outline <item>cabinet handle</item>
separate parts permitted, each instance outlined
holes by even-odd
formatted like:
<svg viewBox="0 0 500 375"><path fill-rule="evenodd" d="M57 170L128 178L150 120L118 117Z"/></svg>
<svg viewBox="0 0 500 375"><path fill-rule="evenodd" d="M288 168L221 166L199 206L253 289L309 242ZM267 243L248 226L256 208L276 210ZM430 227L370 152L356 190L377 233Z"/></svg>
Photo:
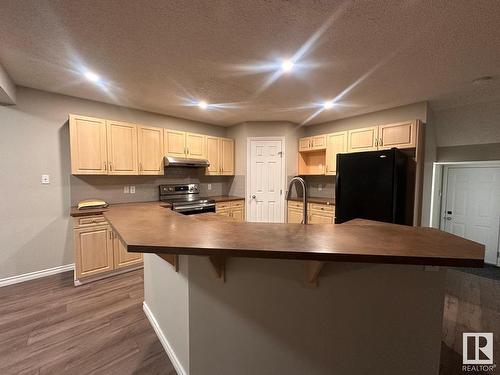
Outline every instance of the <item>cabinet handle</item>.
<svg viewBox="0 0 500 375"><path fill-rule="evenodd" d="M107 171L107 163L105 162L103 162L104 166L104 170Z"/></svg>
<svg viewBox="0 0 500 375"><path fill-rule="evenodd" d="M378 138L376 138L375 141L375 145L377 148L378 144Z"/></svg>
<svg viewBox="0 0 500 375"><path fill-rule="evenodd" d="M109 239L112 239L112 231L109 231Z"/></svg>
<svg viewBox="0 0 500 375"><path fill-rule="evenodd" d="M110 161L109 166L109 170L112 171L113 167L112 169L112 164Z"/></svg>
<svg viewBox="0 0 500 375"><path fill-rule="evenodd" d="M139 166L139 171L142 171L142 164L140 161Z"/></svg>
<svg viewBox="0 0 500 375"><path fill-rule="evenodd" d="M189 148L186 148L186 153L189 154Z"/></svg>
<svg viewBox="0 0 500 375"><path fill-rule="evenodd" d="M379 145L382 146L383 146L383 142L381 137L379 140Z"/></svg>

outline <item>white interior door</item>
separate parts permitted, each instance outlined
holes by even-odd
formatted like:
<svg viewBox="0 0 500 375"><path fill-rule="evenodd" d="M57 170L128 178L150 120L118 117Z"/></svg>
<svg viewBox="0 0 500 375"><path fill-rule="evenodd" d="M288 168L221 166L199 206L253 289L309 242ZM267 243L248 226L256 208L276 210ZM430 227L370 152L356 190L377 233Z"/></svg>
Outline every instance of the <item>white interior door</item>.
<svg viewBox="0 0 500 375"><path fill-rule="evenodd" d="M498 252L500 228L500 167L448 167L446 174L446 183L441 213L441 228L450 233L484 244L486 249L484 262L499 265Z"/></svg>
<svg viewBox="0 0 500 375"><path fill-rule="evenodd" d="M250 155L248 176L249 180L249 207L247 221L276 223L283 222L283 196L282 185L283 174L282 149L283 145L281 140L250 140Z"/></svg>

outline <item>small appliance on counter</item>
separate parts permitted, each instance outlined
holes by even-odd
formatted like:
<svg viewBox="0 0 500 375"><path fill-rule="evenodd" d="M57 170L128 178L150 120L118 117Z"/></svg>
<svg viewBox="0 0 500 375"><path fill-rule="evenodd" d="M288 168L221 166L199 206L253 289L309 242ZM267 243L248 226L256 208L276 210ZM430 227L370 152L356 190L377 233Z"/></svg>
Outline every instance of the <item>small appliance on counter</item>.
<svg viewBox="0 0 500 375"><path fill-rule="evenodd" d="M190 215L211 212L215 212L215 202L212 198L200 197L199 190L199 184L180 184L174 185L170 184L168 185L160 185L159 187L160 201L171 204L171 209L176 212L186 215Z"/></svg>
<svg viewBox="0 0 500 375"><path fill-rule="evenodd" d="M397 148L387 150L339 154L337 156L337 169L335 191L336 198L335 223L341 223L358 218L399 224L412 225L413 219L415 161Z"/></svg>
<svg viewBox="0 0 500 375"><path fill-rule="evenodd" d="M102 200L96 199L89 199L87 200L83 200L79 202L77 206L78 210L93 209L105 208L108 207L108 203Z"/></svg>

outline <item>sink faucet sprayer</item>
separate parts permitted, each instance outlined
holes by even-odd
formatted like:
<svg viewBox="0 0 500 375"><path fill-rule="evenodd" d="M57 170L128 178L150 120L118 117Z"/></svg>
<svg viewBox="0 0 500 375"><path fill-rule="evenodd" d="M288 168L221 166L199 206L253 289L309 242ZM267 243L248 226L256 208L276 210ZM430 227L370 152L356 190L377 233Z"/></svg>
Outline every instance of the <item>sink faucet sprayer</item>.
<svg viewBox="0 0 500 375"><path fill-rule="evenodd" d="M308 220L307 219L307 188L304 179L298 176L294 176L291 180L289 184L286 198L287 202L291 195L291 189L295 181L297 181L301 184L303 191L303 215L302 224L307 224Z"/></svg>

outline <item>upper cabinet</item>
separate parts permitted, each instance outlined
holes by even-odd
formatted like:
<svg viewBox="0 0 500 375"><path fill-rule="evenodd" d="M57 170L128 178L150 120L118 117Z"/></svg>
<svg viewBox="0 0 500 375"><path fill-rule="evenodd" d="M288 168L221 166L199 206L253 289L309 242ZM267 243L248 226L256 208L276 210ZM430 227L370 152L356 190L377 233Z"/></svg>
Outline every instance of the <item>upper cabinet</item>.
<svg viewBox="0 0 500 375"><path fill-rule="evenodd" d="M198 159L206 158L206 136L204 135L180 131L165 129L165 140L164 144L166 155L185 158Z"/></svg>
<svg viewBox="0 0 500 375"><path fill-rule="evenodd" d="M336 174L336 170L337 154L344 153L348 151L348 132L346 131L328 134L326 137L326 159L325 174L330 175Z"/></svg>
<svg viewBox="0 0 500 375"><path fill-rule="evenodd" d="M234 175L234 169L235 165L234 160L234 139L220 138L220 175Z"/></svg>
<svg viewBox="0 0 500 375"><path fill-rule="evenodd" d="M106 121L102 119L82 116L70 115L69 123L70 127L71 168L73 174L90 174L94 175L103 174L107 174L108 163L107 154L106 131Z"/></svg>
<svg viewBox="0 0 500 375"><path fill-rule="evenodd" d="M299 175L336 175L336 161L338 153L374 151L393 148L408 149L415 149L415 159L422 155L423 129L420 120L411 121L375 126L362 128L322 135L300 138L299 143L298 169Z"/></svg>
<svg viewBox="0 0 500 375"><path fill-rule="evenodd" d="M163 159L164 155L163 146L164 141L163 138L163 129L161 128L142 126L137 126L138 138L138 149L139 175L164 175Z"/></svg>
<svg viewBox="0 0 500 375"><path fill-rule="evenodd" d="M378 126L371 127L363 128L348 131L348 152L355 152L370 151L377 150L378 140Z"/></svg>
<svg viewBox="0 0 500 375"><path fill-rule="evenodd" d="M235 152L233 139L210 136L194 133L102 119L77 115L69 115L72 174L79 175L85 174L92 175L164 175L164 155L195 159L209 159L210 165L205 172L209 175L234 175L234 162Z"/></svg>
<svg viewBox="0 0 500 375"><path fill-rule="evenodd" d="M186 153L186 132L180 131L165 129L164 132L164 147L166 155L170 156L181 157L185 157Z"/></svg>
<svg viewBox="0 0 500 375"><path fill-rule="evenodd" d="M317 135L319 136L314 136L302 138L299 139L299 152L322 150L326 149L326 136L324 135Z"/></svg>
<svg viewBox="0 0 500 375"><path fill-rule="evenodd" d="M220 175L220 142L221 142L219 137L207 136L206 138L207 158L210 164L207 170L207 174L212 175Z"/></svg>
<svg viewBox="0 0 500 375"><path fill-rule="evenodd" d="M204 135L192 133L186 133L186 157L194 159L206 159L206 136Z"/></svg>
<svg viewBox="0 0 500 375"><path fill-rule="evenodd" d="M138 174L137 145L137 127L135 124L113 121L106 121L107 135L107 142L108 146L107 150L108 156L108 174L113 175L133 175Z"/></svg>
<svg viewBox="0 0 500 375"><path fill-rule="evenodd" d="M378 145L378 149L389 149L394 147L401 148L412 148L416 147L417 127L417 122L413 121L411 122L406 122L384 125L380 125L378 131L379 140Z"/></svg>

